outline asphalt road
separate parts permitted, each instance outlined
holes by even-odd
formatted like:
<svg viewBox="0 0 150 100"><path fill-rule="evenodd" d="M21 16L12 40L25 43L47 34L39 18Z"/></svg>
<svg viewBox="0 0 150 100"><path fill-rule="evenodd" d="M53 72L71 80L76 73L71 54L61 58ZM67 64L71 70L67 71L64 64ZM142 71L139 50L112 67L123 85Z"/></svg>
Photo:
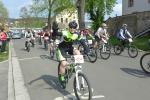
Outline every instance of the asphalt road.
<svg viewBox="0 0 150 100"><path fill-rule="evenodd" d="M85 73L89 80L93 91L93 100L149 100L150 98L150 85L149 87L150 80L150 76L145 74L140 67L139 62L139 60L143 52L139 53L138 57L134 58L130 58L127 53L126 51L119 56L117 56L112 53L110 58L107 60L103 60L99 58L95 64L87 62L83 65L83 72ZM24 49L24 39L19 39L13 41L16 53L21 67L25 82L25 84L28 90L31 100L73 100L74 96L69 96L73 94L73 85L72 78L69 82L69 84L67 84L67 88L65 90L61 89L57 78L57 68L58 62L49 58L49 53L43 49L43 45L38 45L38 44L33 48L31 48L31 52L27 53ZM68 97L71 97L67 99L64 99Z"/></svg>

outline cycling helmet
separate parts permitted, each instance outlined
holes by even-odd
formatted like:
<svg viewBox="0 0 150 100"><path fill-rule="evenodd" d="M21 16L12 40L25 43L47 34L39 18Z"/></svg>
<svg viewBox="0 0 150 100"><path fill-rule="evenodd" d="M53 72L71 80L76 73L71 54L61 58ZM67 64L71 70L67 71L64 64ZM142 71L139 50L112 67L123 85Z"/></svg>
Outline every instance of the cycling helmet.
<svg viewBox="0 0 150 100"><path fill-rule="evenodd" d="M106 27L108 26L104 23L102 23L102 27Z"/></svg>
<svg viewBox="0 0 150 100"><path fill-rule="evenodd" d="M127 27L127 24L123 24L122 27Z"/></svg>
<svg viewBox="0 0 150 100"><path fill-rule="evenodd" d="M69 22L69 28L71 28L76 29L78 25L77 24L75 21L71 21L73 22Z"/></svg>

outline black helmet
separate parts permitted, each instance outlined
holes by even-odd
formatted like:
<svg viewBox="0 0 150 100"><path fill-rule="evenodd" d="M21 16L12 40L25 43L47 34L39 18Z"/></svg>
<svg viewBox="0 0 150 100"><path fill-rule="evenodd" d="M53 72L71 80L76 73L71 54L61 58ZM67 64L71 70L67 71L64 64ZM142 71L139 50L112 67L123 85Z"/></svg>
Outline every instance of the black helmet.
<svg viewBox="0 0 150 100"><path fill-rule="evenodd" d="M77 24L75 21L71 21L70 23L69 21L69 28L71 28L76 29L78 25Z"/></svg>

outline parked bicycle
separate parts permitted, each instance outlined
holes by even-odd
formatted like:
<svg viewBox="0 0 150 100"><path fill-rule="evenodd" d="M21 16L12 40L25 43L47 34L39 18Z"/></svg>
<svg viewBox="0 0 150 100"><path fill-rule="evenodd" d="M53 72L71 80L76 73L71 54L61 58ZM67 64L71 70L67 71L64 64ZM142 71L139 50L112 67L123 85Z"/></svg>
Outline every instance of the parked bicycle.
<svg viewBox="0 0 150 100"><path fill-rule="evenodd" d="M83 55L73 55L75 56L71 56L71 60L67 67L66 66L65 73L65 82L61 83L61 80L60 82L64 89L65 87L66 89L66 84L67 84L69 80L73 75L75 72L73 84L75 95L77 98L77 100L81 100L82 98L86 98L87 100L91 100L92 96L92 93L90 84L87 78L83 72L82 69L82 65L80 64L84 63L84 59ZM58 69L58 75L59 77L60 64L59 62Z"/></svg>
<svg viewBox="0 0 150 100"><path fill-rule="evenodd" d="M150 74L150 52L143 54L140 59L140 65L144 72L147 72L145 73Z"/></svg>
<svg viewBox="0 0 150 100"><path fill-rule="evenodd" d="M133 58L137 57L138 53L138 49L136 48L137 47L132 44L133 40L132 39L128 40L131 42L124 44L126 45L118 44L114 46L114 51L116 55L120 55L125 49L126 47L128 51L128 55L132 58Z"/></svg>

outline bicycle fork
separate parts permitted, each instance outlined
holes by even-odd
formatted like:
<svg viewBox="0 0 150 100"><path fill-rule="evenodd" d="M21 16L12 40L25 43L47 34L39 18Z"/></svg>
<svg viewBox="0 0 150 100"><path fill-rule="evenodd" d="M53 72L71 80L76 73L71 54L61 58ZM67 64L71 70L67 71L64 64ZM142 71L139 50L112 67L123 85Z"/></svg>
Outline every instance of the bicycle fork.
<svg viewBox="0 0 150 100"><path fill-rule="evenodd" d="M83 87L85 86L84 78L82 77L81 83L82 82L80 87L79 79L78 75L79 77L79 73L82 73L82 70L81 69L77 69L76 72L76 85L78 90L79 90ZM77 66L80 68L81 68L81 66ZM81 86L82 86L82 87L81 88Z"/></svg>

